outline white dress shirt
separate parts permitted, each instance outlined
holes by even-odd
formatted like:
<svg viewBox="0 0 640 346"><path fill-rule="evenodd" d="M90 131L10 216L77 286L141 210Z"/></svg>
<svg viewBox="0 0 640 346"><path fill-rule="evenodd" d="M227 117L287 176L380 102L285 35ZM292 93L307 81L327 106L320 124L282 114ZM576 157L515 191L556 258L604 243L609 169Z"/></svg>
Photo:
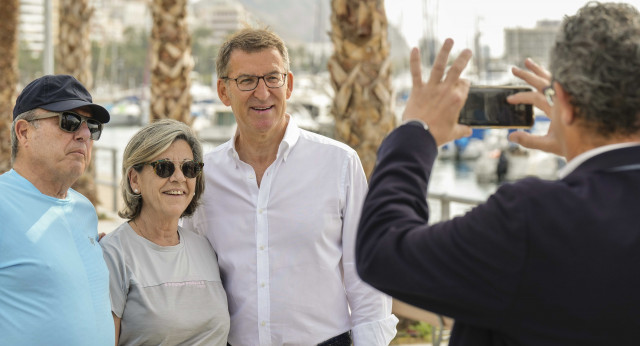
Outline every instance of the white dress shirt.
<svg viewBox="0 0 640 346"><path fill-rule="evenodd" d="M570 161L562 168L557 172L559 179L563 179L575 170L576 168L589 159L605 152L628 147L636 146L640 145L640 143L634 142L630 142L626 143L620 143L601 146L587 151L580 154L575 157Z"/></svg>
<svg viewBox="0 0 640 346"><path fill-rule="evenodd" d="M227 293L231 320L229 343L234 346L249 345L313 345L350 330L356 346L388 345L395 335L397 319L391 312L391 299L360 280L356 272L354 256L356 231L367 184L361 163L355 151L342 143L298 128L289 114L289 123L275 160L265 172L258 188L253 167L239 159L233 139L219 146L205 156L204 163L206 188L199 208L193 216L184 220L185 227L207 236L217 254L223 283Z"/></svg>

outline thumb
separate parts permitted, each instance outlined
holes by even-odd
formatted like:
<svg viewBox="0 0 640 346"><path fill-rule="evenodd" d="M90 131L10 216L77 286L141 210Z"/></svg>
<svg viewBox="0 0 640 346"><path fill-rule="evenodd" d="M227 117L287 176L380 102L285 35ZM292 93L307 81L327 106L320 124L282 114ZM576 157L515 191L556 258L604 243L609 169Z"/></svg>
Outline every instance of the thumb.
<svg viewBox="0 0 640 346"><path fill-rule="evenodd" d="M536 136L534 136L526 132L520 131L516 131L509 134L508 139L513 142L528 148L531 148L536 145L533 143L537 142L535 141L540 139L540 137Z"/></svg>
<svg viewBox="0 0 640 346"><path fill-rule="evenodd" d="M522 146L526 148L535 149L556 154L561 156L558 144L555 140L553 136L548 135L544 136L533 135L522 131L518 131L510 134L509 136L509 140Z"/></svg>
<svg viewBox="0 0 640 346"><path fill-rule="evenodd" d="M527 135L527 133L520 131L514 131L508 135L508 139L513 142L519 144L521 144L522 139L523 135Z"/></svg>
<svg viewBox="0 0 640 346"><path fill-rule="evenodd" d="M464 137L468 137L472 135L472 128L466 125L457 124L454 129L454 135L455 139L463 138Z"/></svg>

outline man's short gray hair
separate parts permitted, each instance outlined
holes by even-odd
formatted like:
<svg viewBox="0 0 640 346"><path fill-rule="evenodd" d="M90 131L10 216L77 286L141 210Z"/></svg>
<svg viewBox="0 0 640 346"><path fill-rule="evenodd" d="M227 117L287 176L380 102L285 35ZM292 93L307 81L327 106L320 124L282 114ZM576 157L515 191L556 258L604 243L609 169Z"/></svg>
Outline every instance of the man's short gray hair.
<svg viewBox="0 0 640 346"><path fill-rule="evenodd" d="M34 127L38 127L38 122L33 120L39 115L38 109L34 109L22 113L17 116L13 121L11 128L11 163L13 164L17 156L18 151L19 143L17 139L17 135L15 131L15 127L18 120L23 120L30 121Z"/></svg>
<svg viewBox="0 0 640 346"><path fill-rule="evenodd" d="M568 94L577 118L583 120L585 125L605 138L615 135L628 135L636 133L640 130L640 14L637 9L630 5L622 3L606 3L590 2L580 9L576 15L564 18L562 29L558 34L551 56L550 70L554 78Z"/></svg>
<svg viewBox="0 0 640 346"><path fill-rule="evenodd" d="M253 53L268 49L277 49L283 60L283 66L286 72L290 71L290 66L288 50L283 40L276 34L268 28L258 28L246 27L230 35L220 48L216 60L216 71L219 78L228 77L229 61L230 63L231 55L235 50L240 50L249 53Z"/></svg>

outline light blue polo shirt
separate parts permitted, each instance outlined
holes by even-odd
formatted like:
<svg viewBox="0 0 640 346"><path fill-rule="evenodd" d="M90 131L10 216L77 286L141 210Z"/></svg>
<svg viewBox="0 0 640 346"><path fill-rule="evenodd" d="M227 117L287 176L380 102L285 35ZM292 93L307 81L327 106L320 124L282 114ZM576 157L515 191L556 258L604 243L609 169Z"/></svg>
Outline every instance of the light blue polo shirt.
<svg viewBox="0 0 640 346"><path fill-rule="evenodd" d="M74 346L99 345L112 346L115 342L115 334L109 299L109 275L97 237L97 216L94 206L83 196L70 188L65 199L59 199L44 195L27 180L11 169L0 176L0 345L57 345Z"/></svg>

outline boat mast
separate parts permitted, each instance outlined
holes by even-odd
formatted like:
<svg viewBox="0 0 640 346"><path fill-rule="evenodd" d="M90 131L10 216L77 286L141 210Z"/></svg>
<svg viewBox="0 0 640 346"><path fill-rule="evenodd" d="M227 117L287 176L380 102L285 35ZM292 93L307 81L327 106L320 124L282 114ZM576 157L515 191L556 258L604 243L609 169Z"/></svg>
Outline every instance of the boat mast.
<svg viewBox="0 0 640 346"><path fill-rule="evenodd" d="M435 55L439 45L436 36L436 30L438 22L438 10L439 0L422 0L423 21L422 26L423 35L421 47L423 62L424 66L431 67L435 59Z"/></svg>

